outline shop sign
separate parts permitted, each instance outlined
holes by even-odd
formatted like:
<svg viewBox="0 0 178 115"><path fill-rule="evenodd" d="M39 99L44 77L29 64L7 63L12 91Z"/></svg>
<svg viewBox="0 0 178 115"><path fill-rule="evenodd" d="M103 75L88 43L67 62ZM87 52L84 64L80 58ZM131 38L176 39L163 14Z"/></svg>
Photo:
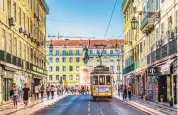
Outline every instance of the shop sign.
<svg viewBox="0 0 178 115"><path fill-rule="evenodd" d="M148 67L148 76L157 76L159 74L158 69L158 67Z"/></svg>

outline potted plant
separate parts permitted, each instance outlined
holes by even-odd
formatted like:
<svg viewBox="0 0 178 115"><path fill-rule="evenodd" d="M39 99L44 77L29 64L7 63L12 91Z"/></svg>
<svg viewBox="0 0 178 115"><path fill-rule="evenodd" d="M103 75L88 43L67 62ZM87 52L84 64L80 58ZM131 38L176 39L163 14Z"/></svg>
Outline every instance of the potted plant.
<svg viewBox="0 0 178 115"><path fill-rule="evenodd" d="M169 98L169 102L170 106L173 106L173 97L171 95Z"/></svg>
<svg viewBox="0 0 178 115"><path fill-rule="evenodd" d="M164 96L165 95L160 95L160 99L162 103L163 102Z"/></svg>

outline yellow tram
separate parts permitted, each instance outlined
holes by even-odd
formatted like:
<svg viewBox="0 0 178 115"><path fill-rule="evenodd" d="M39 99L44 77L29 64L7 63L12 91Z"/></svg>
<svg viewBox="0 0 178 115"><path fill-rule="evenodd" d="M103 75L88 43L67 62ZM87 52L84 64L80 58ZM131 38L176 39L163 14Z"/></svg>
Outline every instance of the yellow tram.
<svg viewBox="0 0 178 115"><path fill-rule="evenodd" d="M95 67L93 72L91 74L91 83L90 81L91 85L90 84L91 88L91 95L95 101L98 98L106 98L111 99L113 95L113 73L109 71L109 67L102 66L98 66L96 67Z"/></svg>

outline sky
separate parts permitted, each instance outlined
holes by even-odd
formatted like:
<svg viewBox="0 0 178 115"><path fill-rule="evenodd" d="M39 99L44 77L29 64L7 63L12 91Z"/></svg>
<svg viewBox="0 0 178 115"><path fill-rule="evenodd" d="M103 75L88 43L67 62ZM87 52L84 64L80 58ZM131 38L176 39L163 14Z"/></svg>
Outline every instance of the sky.
<svg viewBox="0 0 178 115"><path fill-rule="evenodd" d="M47 16L47 35L56 35L59 33L60 36L75 36L90 37L94 37L98 39L103 39L112 13L112 11L114 7L115 0L46 0L47 3L49 8L49 13ZM123 35L124 23L124 17L121 10L122 0L118 0L109 29L107 33L106 38L117 38L122 39Z"/></svg>

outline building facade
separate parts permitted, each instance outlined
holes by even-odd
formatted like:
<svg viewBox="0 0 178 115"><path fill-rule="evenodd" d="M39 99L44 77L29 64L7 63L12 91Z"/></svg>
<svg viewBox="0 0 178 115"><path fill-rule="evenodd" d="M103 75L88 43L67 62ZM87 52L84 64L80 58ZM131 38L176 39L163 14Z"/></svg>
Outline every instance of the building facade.
<svg viewBox="0 0 178 115"><path fill-rule="evenodd" d="M122 7L122 10L125 16L125 46L124 53L125 51L124 61L125 59L124 71L125 83L126 85L131 84L133 88L133 95L135 95L148 100L156 101L160 101L160 97L163 96L165 102L168 101L170 96L172 96L176 105L177 101L177 81L176 83L177 75L177 65L176 67L177 59L177 35L178 15L178 11L177 7L178 1L176 0L143 0L124 0ZM136 30L131 28L131 23L134 16L138 22Z"/></svg>
<svg viewBox="0 0 178 115"><path fill-rule="evenodd" d="M58 40L48 41L47 44L48 44L47 51L48 56L47 57L49 63L49 67L48 74L49 72L48 79L48 83L51 84L55 84L59 85L61 82L64 86L66 84L65 83L69 85L79 84L80 82L82 68L88 67L92 67L93 68L99 65L100 63L97 52L98 52L102 49L97 49L93 46L99 44L107 45L103 52L102 60L102 64L108 67L110 67L110 70L114 72L115 78L118 78L114 81L121 81L122 79L122 64L121 63L124 61L117 61L122 59L120 55L122 55L121 50L123 47L123 40L119 40L117 41L118 45L118 49L112 47L108 47L109 45L116 44L116 40L107 41L105 40L70 40L66 39L68 40ZM83 47L85 46L89 46L88 49L89 60L86 66L84 63L83 60ZM121 65L120 67L119 64L121 64Z"/></svg>
<svg viewBox="0 0 178 115"><path fill-rule="evenodd" d="M34 85L45 84L46 82L47 71L46 68L46 53L45 49L46 29L46 15L48 14L49 10L44 0L0 0L0 37L1 35L0 49L0 102L5 101L10 101L10 95L9 93L12 87L12 83L16 83L21 91L24 83L28 83L29 87L31 88L33 94L33 89Z"/></svg>

